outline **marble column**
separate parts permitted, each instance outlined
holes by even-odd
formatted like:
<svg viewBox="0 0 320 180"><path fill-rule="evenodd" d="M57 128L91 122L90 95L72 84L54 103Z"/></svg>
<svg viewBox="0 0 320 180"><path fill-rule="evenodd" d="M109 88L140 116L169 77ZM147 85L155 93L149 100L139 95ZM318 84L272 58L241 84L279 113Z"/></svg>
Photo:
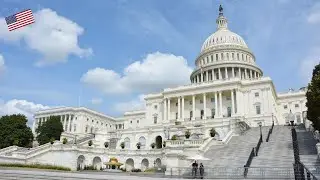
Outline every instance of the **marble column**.
<svg viewBox="0 0 320 180"><path fill-rule="evenodd" d="M212 77L212 80L216 80L215 79L214 69L212 69L212 75L211 73Z"/></svg>
<svg viewBox="0 0 320 180"><path fill-rule="evenodd" d="M206 71L206 80L208 83L209 79L209 71Z"/></svg>
<svg viewBox="0 0 320 180"><path fill-rule="evenodd" d="M219 78L220 79L222 79L222 77L221 74L222 76L220 68L218 68Z"/></svg>
<svg viewBox="0 0 320 180"><path fill-rule="evenodd" d="M228 74L227 67L225 67L225 79L228 79Z"/></svg>
<svg viewBox="0 0 320 180"><path fill-rule="evenodd" d="M245 67L244 71L245 69L245 79L248 79L247 69Z"/></svg>
<svg viewBox="0 0 320 180"><path fill-rule="evenodd" d="M197 79L197 83L199 83L199 75L196 76Z"/></svg>
<svg viewBox="0 0 320 180"><path fill-rule="evenodd" d="M241 68L239 66L239 78L242 79Z"/></svg>
<svg viewBox="0 0 320 180"><path fill-rule="evenodd" d="M206 119L207 115L206 117L206 110L207 112L206 107L206 93L203 93L203 99L204 113L204 118L202 119Z"/></svg>
<svg viewBox="0 0 320 180"><path fill-rule="evenodd" d="M203 72L201 70L200 80L201 78L200 82L203 82Z"/></svg>
<svg viewBox="0 0 320 180"><path fill-rule="evenodd" d="M71 120L72 118L70 113L69 116L69 132L72 132L72 124Z"/></svg>
<svg viewBox="0 0 320 180"><path fill-rule="evenodd" d="M185 102L184 101L184 96L182 96L182 111L181 109L182 113L181 111L182 117L183 122L185 117L184 114L184 110L185 112L184 105Z"/></svg>
<svg viewBox="0 0 320 180"><path fill-rule="evenodd" d="M235 113L235 109L234 96L234 89L231 90L231 94L232 108L232 115L236 114Z"/></svg>
<svg viewBox="0 0 320 180"><path fill-rule="evenodd" d="M232 69L232 78L235 78L235 71L233 66Z"/></svg>
<svg viewBox="0 0 320 180"><path fill-rule="evenodd" d="M250 70L250 78L253 79L253 73L251 69Z"/></svg>
<svg viewBox="0 0 320 180"><path fill-rule="evenodd" d="M220 117L224 116L223 115L223 111L222 100L222 91L219 91L219 101L220 103L219 104L220 108L219 106L220 112Z"/></svg>
<svg viewBox="0 0 320 180"><path fill-rule="evenodd" d="M195 95L192 95L192 104L193 108L192 106L193 110L192 109L193 113L192 112L193 116L192 119L195 120L196 111L195 113L196 109L195 111Z"/></svg>
<svg viewBox="0 0 320 180"><path fill-rule="evenodd" d="M170 98L168 98L168 120L170 121L171 120L171 116L170 105Z"/></svg>
<svg viewBox="0 0 320 180"><path fill-rule="evenodd" d="M63 127L64 131L67 131L66 126L67 121L66 123L67 119L66 121L67 117L66 116L68 115L63 115L64 120L64 124Z"/></svg>
<svg viewBox="0 0 320 180"><path fill-rule="evenodd" d="M167 119L167 100L165 97L164 102L164 111L163 120L166 121Z"/></svg>
<svg viewBox="0 0 320 180"><path fill-rule="evenodd" d="M213 93L215 94L215 117L218 117L218 99L217 92Z"/></svg>
<svg viewBox="0 0 320 180"><path fill-rule="evenodd" d="M177 117L178 121L181 117L181 112L180 114L181 110L181 104L180 106L181 97L178 97L178 119Z"/></svg>

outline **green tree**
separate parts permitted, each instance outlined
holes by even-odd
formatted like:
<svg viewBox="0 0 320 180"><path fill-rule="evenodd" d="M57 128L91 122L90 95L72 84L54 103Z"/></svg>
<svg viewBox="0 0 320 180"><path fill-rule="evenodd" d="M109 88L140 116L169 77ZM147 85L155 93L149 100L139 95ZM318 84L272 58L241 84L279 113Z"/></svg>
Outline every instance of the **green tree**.
<svg viewBox="0 0 320 180"><path fill-rule="evenodd" d="M312 123L315 129L320 130L320 62L319 64L315 66L314 71L313 69L312 79L308 86L308 89L306 94L307 98L307 102L306 105L308 109L307 113L307 117Z"/></svg>
<svg viewBox="0 0 320 180"><path fill-rule="evenodd" d="M22 147L32 147L33 137L32 131L31 130L27 125L27 117L21 114L15 114L13 115L0 116L0 149L3 148L14 145Z"/></svg>
<svg viewBox="0 0 320 180"><path fill-rule="evenodd" d="M38 141L40 145L48 143L52 138L55 140L60 140L61 133L63 132L63 126L60 120L60 117L58 116L50 116L48 120L44 122L36 129L37 137L37 141Z"/></svg>

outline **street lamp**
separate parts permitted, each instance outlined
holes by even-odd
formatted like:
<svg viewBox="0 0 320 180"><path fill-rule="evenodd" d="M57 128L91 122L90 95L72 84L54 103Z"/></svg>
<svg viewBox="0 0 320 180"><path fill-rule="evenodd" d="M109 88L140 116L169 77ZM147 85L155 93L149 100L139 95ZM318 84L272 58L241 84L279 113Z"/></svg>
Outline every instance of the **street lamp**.
<svg viewBox="0 0 320 180"><path fill-rule="evenodd" d="M258 122L258 124L260 128L260 137L262 141L262 122Z"/></svg>
<svg viewBox="0 0 320 180"><path fill-rule="evenodd" d="M290 113L288 114L288 118L291 124L291 125L293 129L294 123L294 118L295 118L290 108Z"/></svg>

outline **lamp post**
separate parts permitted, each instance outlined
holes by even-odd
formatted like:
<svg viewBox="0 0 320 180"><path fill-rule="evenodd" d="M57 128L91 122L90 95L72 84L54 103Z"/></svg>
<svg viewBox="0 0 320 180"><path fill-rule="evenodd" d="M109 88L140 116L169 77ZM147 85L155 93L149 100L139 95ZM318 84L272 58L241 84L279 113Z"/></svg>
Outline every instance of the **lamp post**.
<svg viewBox="0 0 320 180"><path fill-rule="evenodd" d="M291 124L292 128L294 127L294 116L290 108L290 113L288 114L288 118Z"/></svg>
<svg viewBox="0 0 320 180"><path fill-rule="evenodd" d="M260 137L262 141L262 122L259 122L258 124L260 128Z"/></svg>

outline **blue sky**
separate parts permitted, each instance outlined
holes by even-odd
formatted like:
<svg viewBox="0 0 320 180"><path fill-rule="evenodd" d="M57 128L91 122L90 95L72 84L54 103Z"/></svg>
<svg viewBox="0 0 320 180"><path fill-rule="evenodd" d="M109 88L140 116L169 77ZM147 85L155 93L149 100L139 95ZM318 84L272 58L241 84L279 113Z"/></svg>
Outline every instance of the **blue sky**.
<svg viewBox="0 0 320 180"><path fill-rule="evenodd" d="M270 76L274 81L277 91L286 91L290 88L296 89L307 85L313 66L319 62L320 48L320 3L315 0L306 0L302 1L294 0L232 0L226 1L200 0L138 0L134 1L124 0L97 0L93 2L86 0L53 1L27 0L1 0L0 15L0 54L4 65L0 66L0 114L20 112L30 115L36 110L48 106L77 106L79 94L81 94L81 105L115 116L121 115L124 110L141 107L142 94L158 91L166 87L171 87L188 83L189 74L194 67L194 62L204 41L217 28L215 23L219 4L223 5L225 15L229 22L229 28L244 38L249 47L256 56L256 62L263 71L265 76ZM28 8L35 13L36 23L30 26L14 32L8 32L2 18Z"/></svg>

